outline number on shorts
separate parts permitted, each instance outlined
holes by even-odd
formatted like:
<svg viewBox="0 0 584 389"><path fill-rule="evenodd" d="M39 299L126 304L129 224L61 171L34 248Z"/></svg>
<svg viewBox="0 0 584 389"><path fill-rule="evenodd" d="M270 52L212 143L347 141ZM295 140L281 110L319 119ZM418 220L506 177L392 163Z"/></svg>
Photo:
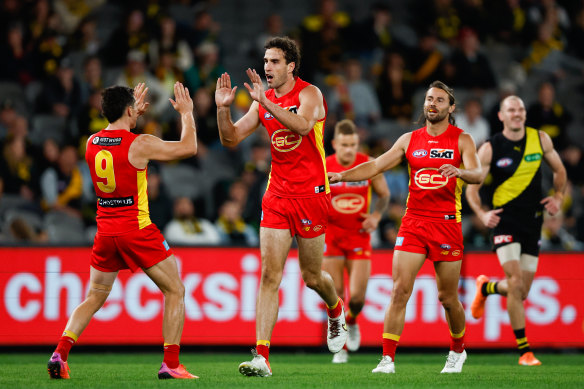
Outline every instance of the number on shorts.
<svg viewBox="0 0 584 389"><path fill-rule="evenodd" d="M105 193L111 193L116 189L116 184L114 172L113 159L112 153L106 150L101 150L96 154L95 159L95 172L98 177L106 180L105 183L101 182L97 182L97 185L100 190Z"/></svg>

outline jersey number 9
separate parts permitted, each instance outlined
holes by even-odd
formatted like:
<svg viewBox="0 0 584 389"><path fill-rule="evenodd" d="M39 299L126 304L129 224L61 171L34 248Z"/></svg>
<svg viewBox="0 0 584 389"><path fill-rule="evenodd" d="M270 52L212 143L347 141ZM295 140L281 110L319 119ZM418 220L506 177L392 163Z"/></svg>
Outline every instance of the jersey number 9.
<svg viewBox="0 0 584 389"><path fill-rule="evenodd" d="M105 193L111 193L115 190L116 186L113 163L113 157L110 151L105 150L101 150L96 154L95 159L95 171L96 175L100 178L105 179L105 183L103 182L97 182L97 185L100 190Z"/></svg>

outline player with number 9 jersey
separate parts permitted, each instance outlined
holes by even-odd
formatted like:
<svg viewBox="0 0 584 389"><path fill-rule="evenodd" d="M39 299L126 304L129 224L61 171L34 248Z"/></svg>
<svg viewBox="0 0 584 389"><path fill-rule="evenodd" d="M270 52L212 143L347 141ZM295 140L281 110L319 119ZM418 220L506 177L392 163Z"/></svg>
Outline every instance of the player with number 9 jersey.
<svg viewBox="0 0 584 389"><path fill-rule="evenodd" d="M85 156L91 175L97 197L97 222L99 234L109 236L117 235L144 228L151 224L148 207L147 190L147 169L138 169L131 164L128 158L129 147L138 136L126 130L103 130L89 137Z"/></svg>

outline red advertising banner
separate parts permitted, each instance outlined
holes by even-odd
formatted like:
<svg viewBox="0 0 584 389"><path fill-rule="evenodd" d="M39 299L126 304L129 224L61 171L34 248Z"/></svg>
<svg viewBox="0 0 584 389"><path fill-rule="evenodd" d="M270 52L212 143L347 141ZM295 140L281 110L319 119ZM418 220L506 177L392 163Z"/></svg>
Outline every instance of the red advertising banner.
<svg viewBox="0 0 584 389"><path fill-rule="evenodd" d="M26 345L55 344L72 311L83 299L89 284L89 248L50 248L0 248L3 264L0 276L0 345ZM186 292L185 302L186 318L181 344L200 344L253 345L255 341L255 304L261 268L259 250L243 248L175 248ZM584 300L580 297L584 282L584 253L551 254L544 252L528 299L526 303L527 334L533 347L584 347ZM80 344L161 344L163 296L152 281L142 272L121 271L106 303L80 338ZM305 286L300 275L296 250L292 250L288 257L280 290L279 317L272 338L272 345L320 346L325 344L326 316L323 305L317 294ZM469 348L516 347L505 306L506 300L496 295L488 297L483 319L476 320L471 317L469 308L475 292L475 277L483 273L494 279L503 279L503 274L494 253L467 253L464 258L460 294L467 316L466 343ZM406 313L406 325L400 341L401 346L448 346L449 334L437 293L432 264L427 262L420 271ZM376 250L373 257L372 274L367 291L366 304L359 318L363 346L380 346L385 307L389 302L392 288L391 271L392 251Z"/></svg>

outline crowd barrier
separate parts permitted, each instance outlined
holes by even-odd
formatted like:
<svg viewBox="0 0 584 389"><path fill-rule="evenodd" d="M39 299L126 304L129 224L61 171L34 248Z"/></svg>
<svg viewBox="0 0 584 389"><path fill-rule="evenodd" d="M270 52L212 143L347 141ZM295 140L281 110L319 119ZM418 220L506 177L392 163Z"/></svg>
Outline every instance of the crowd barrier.
<svg viewBox="0 0 584 389"><path fill-rule="evenodd" d="M88 288L90 247L0 248L2 267L0 275L0 289L2 296L0 311L0 345L50 345L57 341L72 311L82 300ZM174 248L186 290L185 305L186 318L181 344L186 345L253 345L255 341L255 304L261 267L259 250L246 248L179 248ZM527 333L532 346L553 348L584 347L584 253L542 253L540 263L526 306ZM143 272L121 271L108 300L80 338L80 344L91 345L114 344L156 345L162 342L161 332L163 308L163 297L154 284ZM320 298L303 284L299 271L297 251L291 250L287 259L279 297L279 318L272 337L272 345L320 346L326 344L326 315ZM466 342L468 348L510 348L516 346L505 306L505 299L495 294L487 300L484 318L475 321L470 314L470 305L475 292L475 277L483 273L496 280L504 277L494 253L464 253L460 295L467 317ZM432 264L427 261L419 273L406 313L406 325L400 341L401 346L440 347L449 345L449 334L443 311L438 300ZM391 269L392 251L375 249L372 262L372 273L366 296L366 304L359 318L363 346L380 346L384 314L392 290Z"/></svg>

